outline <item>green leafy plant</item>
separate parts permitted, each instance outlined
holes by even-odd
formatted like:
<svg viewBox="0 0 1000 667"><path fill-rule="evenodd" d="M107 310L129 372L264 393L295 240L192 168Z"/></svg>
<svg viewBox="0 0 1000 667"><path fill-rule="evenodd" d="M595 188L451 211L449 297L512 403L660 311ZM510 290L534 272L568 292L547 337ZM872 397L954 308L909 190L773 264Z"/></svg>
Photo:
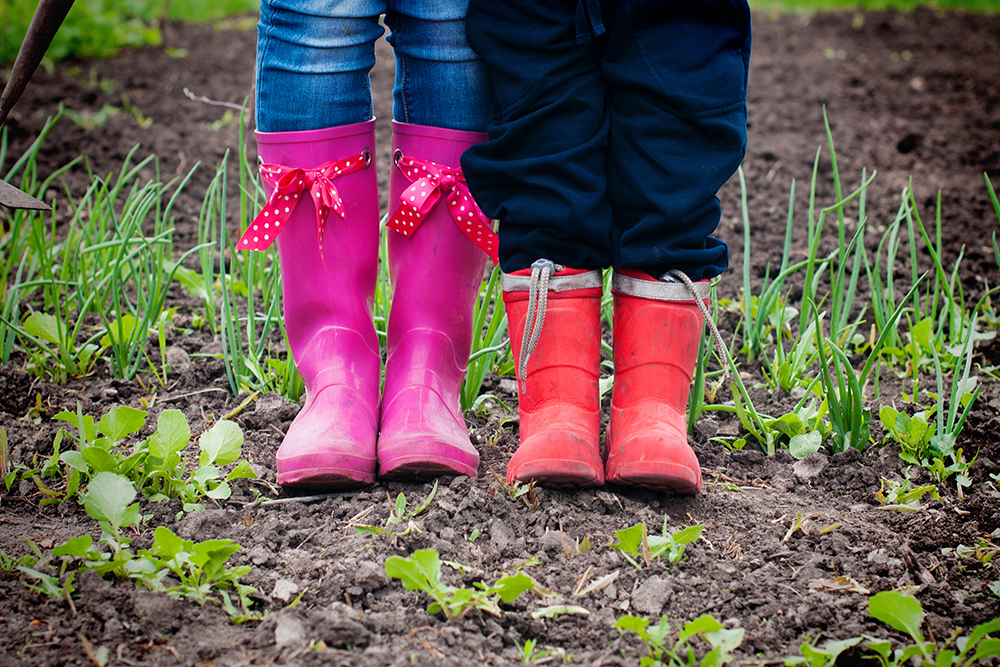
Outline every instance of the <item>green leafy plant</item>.
<svg viewBox="0 0 1000 667"><path fill-rule="evenodd" d="M231 540L219 539L197 542L180 538L166 527L160 526L155 531L151 549L139 551L132 567L132 576L155 591L162 591L176 599L195 601L203 605L208 602L221 603L236 623L262 619L262 614L250 610L253 602L250 596L257 592L257 588L239 583L239 578L251 572L249 566L226 567L227 560L242 547ZM240 608L234 605L229 592L235 593Z"/></svg>
<svg viewBox="0 0 1000 667"><path fill-rule="evenodd" d="M920 631L924 616L922 605L915 598L893 591L884 591L869 598L869 614L874 618L907 635L913 640L913 644L894 649L891 641L866 636L865 646L872 651L882 667L899 667L912 664L912 659L918 659L920 667L970 667L989 657L1000 656L1000 639L988 636L1000 632L1000 618L976 626L968 636L960 636L957 630L939 646L935 641L925 639Z"/></svg>
<svg viewBox="0 0 1000 667"><path fill-rule="evenodd" d="M524 645L517 643L518 655L519 660L524 664L535 664L550 654L548 649L536 650L538 639L530 638L525 640Z"/></svg>
<svg viewBox="0 0 1000 667"><path fill-rule="evenodd" d="M808 667L834 667L840 654L862 642L862 637L855 637L840 641L829 641L822 647L814 645L810 637L806 636L800 646L801 656L794 656L786 657L783 662L786 667L791 667L797 665L808 665Z"/></svg>
<svg viewBox="0 0 1000 667"><path fill-rule="evenodd" d="M672 532L668 530L666 516L661 535L649 535L645 522L614 533L618 542L609 546L620 552L635 568L642 569L639 559L647 566L651 565L652 560L664 558L669 562L676 564L682 560L686 545L697 541L704 530L704 525L697 524Z"/></svg>
<svg viewBox="0 0 1000 667"><path fill-rule="evenodd" d="M496 266L482 288L475 304L473 319L473 343L468 364L468 369L461 392L461 406L463 410L473 409L491 395L480 396L482 385L488 372L496 368L507 354L502 351L510 346L507 335L507 321L500 297L500 269Z"/></svg>
<svg viewBox="0 0 1000 667"><path fill-rule="evenodd" d="M931 498L936 500L940 497L936 485L926 485L914 487L909 479L905 479L902 483L882 478L881 483L881 488L876 494L876 499L883 510L914 511L926 508L919 502L924 495L929 493Z"/></svg>
<svg viewBox="0 0 1000 667"><path fill-rule="evenodd" d="M431 490L422 502L408 510L408 503L404 493L400 491L394 503L390 500L390 516L386 519L384 529L374 525L354 524L355 531L359 534L377 534L403 536L420 531L412 520L428 509L436 494L438 487L438 483L436 479ZM389 529L390 526L401 524L404 520L409 522L407 528L401 532L397 532Z"/></svg>
<svg viewBox="0 0 1000 667"><path fill-rule="evenodd" d="M639 664L645 667L716 667L733 661L733 652L743 642L744 632L743 628L728 629L711 616L705 615L684 624L683 628L676 630L669 621L667 616L663 616L658 624L651 626L649 619L626 614L617 620L614 627L622 633L630 631L638 635L647 649L647 655L641 658ZM696 638L706 643L711 648L700 661L695 657ZM676 631L676 640L671 639Z"/></svg>
<svg viewBox="0 0 1000 667"><path fill-rule="evenodd" d="M54 417L77 427L79 450L62 452L59 459L68 466L67 495L77 475L88 479L102 472L112 472L122 475L136 484L150 500L157 501L173 498L182 498L184 512L202 509L201 498L220 500L228 498L232 492L229 482L240 478L257 478L246 461L242 461L227 475L223 476L220 467L236 462L241 454L243 435L238 425L228 420L219 420L199 437L200 452L197 467L189 473L180 455L191 439L190 427L185 416L178 410L164 410L157 419L157 430L150 437L135 443L128 455L122 450L122 442L140 431L145 424L146 412L126 406L113 407L98 423L78 406L77 413L63 411Z"/></svg>
<svg viewBox="0 0 1000 667"><path fill-rule="evenodd" d="M385 561L385 575L391 579L399 579L406 590L426 592L433 601L427 608L428 613L433 615L441 613L447 618L463 616L473 609L479 609L496 616L501 616L499 602L510 603L523 593L535 587L534 581L522 572L501 578L491 585L476 581L474 588L450 586L442 582L441 562L438 553L433 550L417 550L408 558L390 557Z"/></svg>

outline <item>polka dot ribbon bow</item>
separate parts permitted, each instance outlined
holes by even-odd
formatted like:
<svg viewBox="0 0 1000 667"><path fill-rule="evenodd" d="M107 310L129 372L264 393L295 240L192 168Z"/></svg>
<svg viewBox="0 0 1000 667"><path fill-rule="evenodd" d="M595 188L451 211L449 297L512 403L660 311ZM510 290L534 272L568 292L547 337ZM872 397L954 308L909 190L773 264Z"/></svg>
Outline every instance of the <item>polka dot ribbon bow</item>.
<svg viewBox="0 0 1000 667"><path fill-rule="evenodd" d="M400 195L401 206L387 223L388 227L406 236L412 235L423 220L440 199L443 191L447 193L448 211L460 230L490 257L495 266L498 262L498 239L489 220L474 202L461 169L448 167L429 161L400 156L397 161L397 166L413 184Z"/></svg>
<svg viewBox="0 0 1000 667"><path fill-rule="evenodd" d="M315 206L320 254L323 258L323 238L327 219L331 210L343 219L346 215L343 202L333 182L337 178L367 167L368 159L365 152L342 160L333 160L308 170L273 164L262 164L260 169L263 179L274 188L267 204L247 228L237 245L239 250L267 250L290 217L303 192L308 192Z"/></svg>

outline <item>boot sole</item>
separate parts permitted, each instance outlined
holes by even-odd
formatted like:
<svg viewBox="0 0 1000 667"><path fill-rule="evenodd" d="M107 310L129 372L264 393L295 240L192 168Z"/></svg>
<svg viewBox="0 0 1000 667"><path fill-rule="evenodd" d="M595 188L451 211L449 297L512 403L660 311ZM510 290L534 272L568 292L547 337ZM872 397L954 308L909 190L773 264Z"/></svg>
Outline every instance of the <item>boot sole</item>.
<svg viewBox="0 0 1000 667"><path fill-rule="evenodd" d="M604 477L601 470L593 468L579 461L556 459L542 459L523 463L515 470L509 471L507 478L508 484L516 481L527 483L533 481L537 484L554 488L584 488L600 486L604 483Z"/></svg>

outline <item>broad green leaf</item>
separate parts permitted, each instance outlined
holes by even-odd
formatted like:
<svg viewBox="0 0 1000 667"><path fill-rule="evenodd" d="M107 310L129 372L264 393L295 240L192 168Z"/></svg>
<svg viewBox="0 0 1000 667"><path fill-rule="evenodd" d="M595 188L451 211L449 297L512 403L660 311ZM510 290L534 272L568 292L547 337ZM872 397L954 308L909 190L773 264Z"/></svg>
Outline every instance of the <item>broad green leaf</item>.
<svg viewBox="0 0 1000 667"><path fill-rule="evenodd" d="M235 423L228 420L220 420L201 436L199 443L201 450L199 461L200 467L209 464L225 465L235 461L239 458L244 437L241 428Z"/></svg>
<svg viewBox="0 0 1000 667"><path fill-rule="evenodd" d="M134 334L136 327L136 318L130 314L126 314L120 320L115 320L110 323L106 329L107 333L100 341L101 345L105 347L109 347L113 344L120 345L136 338Z"/></svg>
<svg viewBox="0 0 1000 667"><path fill-rule="evenodd" d="M865 638L870 641L866 641L866 647L873 651L887 660L892 653L892 642L884 640L872 639L866 635Z"/></svg>
<svg viewBox="0 0 1000 667"><path fill-rule="evenodd" d="M504 577L497 581L493 588L497 590L503 603L509 603L518 598L524 592L530 590L534 587L534 581L527 575L521 572L512 576Z"/></svg>
<svg viewBox="0 0 1000 667"><path fill-rule="evenodd" d="M34 312L24 321L24 330L32 336L43 339L51 343L58 345L60 344L60 328L58 319L52 315L41 312ZM62 328L65 331L67 327L64 324Z"/></svg>
<svg viewBox="0 0 1000 667"><path fill-rule="evenodd" d="M148 451L144 450L138 450L119 463L117 472L128 477L132 471L139 467L148 455Z"/></svg>
<svg viewBox="0 0 1000 667"><path fill-rule="evenodd" d="M111 441L116 442L128 436L137 432L143 427L147 413L128 406L117 406L104 415L98 424L101 433L108 437Z"/></svg>
<svg viewBox="0 0 1000 667"><path fill-rule="evenodd" d="M210 498L218 500L228 499L232 494L231 487L225 482L219 483L219 485L212 489L207 491L205 495Z"/></svg>
<svg viewBox="0 0 1000 667"><path fill-rule="evenodd" d="M799 416L793 413L788 413L777 419L765 422L765 426L790 438L805 433L806 429L805 425Z"/></svg>
<svg viewBox="0 0 1000 667"><path fill-rule="evenodd" d="M86 558L92 547L93 541L91 535L85 535L80 537L72 538L65 543L55 547L52 552L52 557L65 556L71 556L79 558Z"/></svg>
<svg viewBox="0 0 1000 667"><path fill-rule="evenodd" d="M138 519L139 503L131 504L136 496L136 490L130 481L124 477L110 472L100 472L91 479L84 498L84 505L87 512L95 520L108 522L114 527L119 528L136 523Z"/></svg>
<svg viewBox="0 0 1000 667"><path fill-rule="evenodd" d="M84 449L80 454L83 459L93 472L98 473L112 473L117 471L118 467L118 462L115 457L99 446L91 446Z"/></svg>
<svg viewBox="0 0 1000 667"><path fill-rule="evenodd" d="M64 421L73 425L78 429L78 432L82 432L86 441L91 443L98 435L98 429L95 421L92 416L86 415L82 416L82 429L79 416L76 412L64 411L55 415L53 418L57 420Z"/></svg>
<svg viewBox="0 0 1000 667"><path fill-rule="evenodd" d="M428 593L432 590L432 586L418 564L408 559L393 556L387 559L385 563L385 573L387 578L391 578L399 579L406 590L420 590Z"/></svg>
<svg viewBox="0 0 1000 667"><path fill-rule="evenodd" d="M207 483L207 482L218 479L221 475L219 468L213 465L204 465L196 470L192 477L192 480L204 487Z"/></svg>
<svg viewBox="0 0 1000 667"><path fill-rule="evenodd" d="M646 530L645 524L641 523L626 529L614 532L619 544L612 544L610 548L629 554L633 556L637 556L641 547L643 535Z"/></svg>
<svg viewBox="0 0 1000 667"><path fill-rule="evenodd" d="M89 475L91 469L80 451L67 451L60 454L60 461L78 471Z"/></svg>
<svg viewBox="0 0 1000 667"><path fill-rule="evenodd" d="M925 351L930 352L934 349L932 341L934 326L934 320L931 318L925 318L912 327L911 332L913 338Z"/></svg>
<svg viewBox="0 0 1000 667"><path fill-rule="evenodd" d="M678 637L678 641L684 641L700 633L716 631L725 629L724 625L708 614L704 614L693 621L687 622Z"/></svg>
<svg viewBox="0 0 1000 667"><path fill-rule="evenodd" d="M966 664L973 665L977 664L986 657L992 657L1000 656L1000 639L992 638L987 638L979 642L974 655Z"/></svg>
<svg viewBox="0 0 1000 667"><path fill-rule="evenodd" d="M822 437L819 431L815 430L803 434L792 437L789 442L789 452L793 458L800 460L811 454L816 452L820 449L822 441Z"/></svg>
<svg viewBox="0 0 1000 667"><path fill-rule="evenodd" d="M218 578L224 568L225 563L231 555L241 549L240 545L236 544L231 540L225 539L215 539L198 543L194 545L191 563L197 567L204 570L213 578Z"/></svg>
<svg viewBox="0 0 1000 667"><path fill-rule="evenodd" d="M170 409L160 414L157 421L157 430L148 440L149 451L151 455L163 461L167 461L170 455L181 451L191 439L191 431L187 419L180 410Z"/></svg>
<svg viewBox="0 0 1000 667"><path fill-rule="evenodd" d="M721 629L717 631L713 631L705 633L705 639L714 647L721 650L724 653L730 653L736 649L743 641L746 631L742 628L734 628L732 629Z"/></svg>
<svg viewBox="0 0 1000 667"><path fill-rule="evenodd" d="M617 620L614 627L620 630L627 631L632 631L638 634L643 635L649 624L648 619L643 618L632 615L625 615Z"/></svg>
<svg viewBox="0 0 1000 667"><path fill-rule="evenodd" d="M257 479L258 476L252 469L249 463L245 460L239 462L234 470L228 474L225 481L230 481L236 479Z"/></svg>
<svg viewBox="0 0 1000 667"><path fill-rule="evenodd" d="M416 563L429 582L436 587L440 586L441 576L440 558L436 551L427 549L429 550L417 550L411 555L411 559Z"/></svg>
<svg viewBox="0 0 1000 667"><path fill-rule="evenodd" d="M63 588L60 586L58 578L24 566L18 566L17 569L23 573L38 580L40 586L34 586L28 585L28 588L52 597L63 597Z"/></svg>
<svg viewBox="0 0 1000 667"><path fill-rule="evenodd" d="M893 430L896 428L897 418L900 413L891 406L885 405L880 408L879 415L881 423L886 430Z"/></svg>
<svg viewBox="0 0 1000 667"><path fill-rule="evenodd" d="M974 645L988 634L1000 632L1000 617L991 621L986 622L975 627L968 639L970 647Z"/></svg>
<svg viewBox="0 0 1000 667"><path fill-rule="evenodd" d="M872 596L869 600L869 614L874 618L890 626L899 631L907 633L917 642L922 642L923 638L920 629L924 615L921 604L915 598L893 591L885 591Z"/></svg>
<svg viewBox="0 0 1000 667"><path fill-rule="evenodd" d="M172 262L165 262L164 267L168 273L172 270L174 273L174 279L184 287L187 292L193 296L203 299L208 299L208 295L203 277L198 273L183 266L179 266Z"/></svg>
<svg viewBox="0 0 1000 667"><path fill-rule="evenodd" d="M671 534L676 544L687 544L692 543L699 539L704 530L704 525L696 524L685 528Z"/></svg>
<svg viewBox="0 0 1000 667"><path fill-rule="evenodd" d="M168 528L164 526L158 526L154 533L154 542L151 550L153 554L161 556L168 559L173 558L178 554L182 552L189 553L193 550L194 546L192 542L179 537Z"/></svg>

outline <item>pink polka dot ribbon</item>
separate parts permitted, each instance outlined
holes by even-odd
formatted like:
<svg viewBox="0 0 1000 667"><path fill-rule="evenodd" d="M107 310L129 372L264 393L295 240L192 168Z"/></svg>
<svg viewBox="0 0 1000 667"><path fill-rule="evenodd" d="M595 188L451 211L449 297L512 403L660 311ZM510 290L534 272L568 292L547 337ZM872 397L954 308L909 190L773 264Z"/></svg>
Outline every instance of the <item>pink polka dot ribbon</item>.
<svg viewBox="0 0 1000 667"><path fill-rule="evenodd" d="M303 169L274 164L262 164L260 170L262 178L274 188L266 205L247 228L237 244L239 250L267 250L274 241L277 235L285 226L303 194L307 193L315 205L319 250L323 258L323 238L328 216L331 210L343 219L346 215L343 202L333 182L337 178L366 167L368 160L364 152L342 160L332 160L313 169Z"/></svg>
<svg viewBox="0 0 1000 667"><path fill-rule="evenodd" d="M400 195L400 207L387 223L388 227L406 236L412 235L440 199L443 192L447 194L448 211L455 223L464 234L490 257L494 264L498 264L498 238L493 229L491 222L482 212L473 199L460 167L448 167L416 158L400 156L396 166L413 183Z"/></svg>

